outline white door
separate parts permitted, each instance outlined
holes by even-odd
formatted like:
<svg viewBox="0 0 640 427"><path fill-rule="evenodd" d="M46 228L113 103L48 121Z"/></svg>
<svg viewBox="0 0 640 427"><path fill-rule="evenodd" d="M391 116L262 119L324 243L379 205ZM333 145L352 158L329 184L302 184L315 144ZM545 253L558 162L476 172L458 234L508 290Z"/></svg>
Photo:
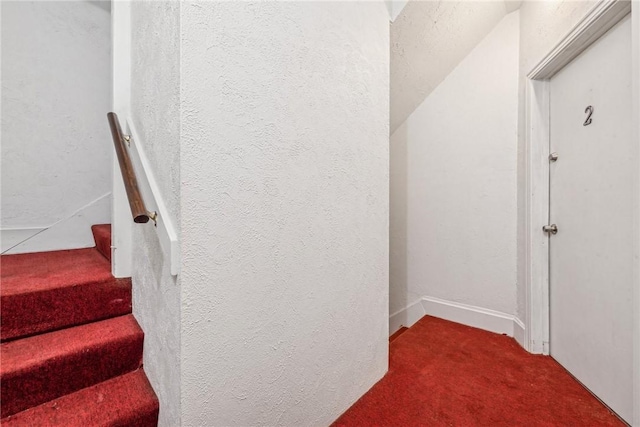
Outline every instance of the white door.
<svg viewBox="0 0 640 427"><path fill-rule="evenodd" d="M558 232L550 238L550 355L621 417L631 423L633 410L632 377L633 338L632 333L632 248L632 181L633 175L631 125L631 23L628 16L551 79L550 108L550 152L558 155L557 161L550 163L550 222L557 224Z"/></svg>

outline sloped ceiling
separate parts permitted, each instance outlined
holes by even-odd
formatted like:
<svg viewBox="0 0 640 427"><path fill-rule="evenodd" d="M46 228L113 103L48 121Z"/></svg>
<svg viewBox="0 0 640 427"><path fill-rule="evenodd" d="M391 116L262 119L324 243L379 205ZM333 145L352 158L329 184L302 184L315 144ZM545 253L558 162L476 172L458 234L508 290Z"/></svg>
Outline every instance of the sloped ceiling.
<svg viewBox="0 0 640 427"><path fill-rule="evenodd" d="M106 11L110 13L111 11L111 1L109 0L87 0L87 2Z"/></svg>
<svg viewBox="0 0 640 427"><path fill-rule="evenodd" d="M391 26L391 79L390 83L391 117L390 129L392 134L433 90L494 27L508 12L517 9L519 2L510 0L490 1L475 0L457 1L446 0L434 1L413 1L408 2Z"/></svg>

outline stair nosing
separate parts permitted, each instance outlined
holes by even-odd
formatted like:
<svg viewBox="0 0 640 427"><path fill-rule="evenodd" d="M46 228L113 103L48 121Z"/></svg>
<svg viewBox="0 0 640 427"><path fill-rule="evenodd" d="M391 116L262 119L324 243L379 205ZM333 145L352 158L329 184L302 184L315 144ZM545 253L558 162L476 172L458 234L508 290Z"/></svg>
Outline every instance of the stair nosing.
<svg viewBox="0 0 640 427"><path fill-rule="evenodd" d="M0 367L0 379L12 372L18 373L22 371L48 363L49 360L55 359L85 348L98 349L102 346L112 343L115 343L128 337L139 335L143 338L144 334L142 330L132 314L123 315L84 324L35 335L6 342L0 343L0 354L2 354L3 363ZM88 343L78 343L73 347L62 350L55 346L51 348L61 350L55 353L47 355L45 359L39 359L33 362L26 360L21 364L15 365L9 369L7 367L7 359L14 356L5 354L7 347L15 347L24 346L35 341L42 341L45 343L67 335L78 335L78 328L85 329L97 328L102 326L106 323L114 323L124 317L131 318L135 325L134 330L123 333L123 329L119 329L115 335L105 337L101 336L93 341Z"/></svg>

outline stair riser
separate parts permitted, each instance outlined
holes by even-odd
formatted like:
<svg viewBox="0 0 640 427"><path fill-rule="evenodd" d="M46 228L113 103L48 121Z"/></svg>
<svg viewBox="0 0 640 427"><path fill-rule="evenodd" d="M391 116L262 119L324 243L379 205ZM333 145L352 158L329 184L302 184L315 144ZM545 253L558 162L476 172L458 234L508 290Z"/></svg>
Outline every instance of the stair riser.
<svg viewBox="0 0 640 427"><path fill-rule="evenodd" d="M55 330L74 325L82 324L126 314L131 313L131 279L114 279L104 283L92 283L38 292L5 296L1 297L2 313L2 322L0 326L0 335L3 342L9 340Z"/></svg>
<svg viewBox="0 0 640 427"><path fill-rule="evenodd" d="M107 224L101 225L95 225L91 227L93 235L97 250L106 258L111 262L111 226Z"/></svg>
<svg viewBox="0 0 640 427"><path fill-rule="evenodd" d="M36 365L24 371L12 372L5 372L0 379L0 389L2 394L1 411L1 417L5 417L81 389L137 369L142 365L143 333L106 343L90 348L85 348L77 352L52 359L41 361Z"/></svg>

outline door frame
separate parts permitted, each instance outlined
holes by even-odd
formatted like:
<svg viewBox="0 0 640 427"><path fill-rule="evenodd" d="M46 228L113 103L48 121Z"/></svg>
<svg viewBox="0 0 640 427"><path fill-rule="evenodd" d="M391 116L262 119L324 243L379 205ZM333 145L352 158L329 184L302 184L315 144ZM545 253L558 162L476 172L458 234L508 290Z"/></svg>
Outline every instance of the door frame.
<svg viewBox="0 0 640 427"><path fill-rule="evenodd" d="M550 80L553 76L631 12L632 26L632 92L633 106L632 117L633 137L636 142L633 155L637 166L634 172L634 223L633 227L634 243L634 305L634 425L640 426L640 100L640 0L600 0L587 14L527 75L525 86L526 121L525 146L526 207L525 212L526 236L525 273L526 277L525 348L532 353L549 354L550 323L549 318L549 239L542 231L542 226L549 223L549 196L550 88Z"/></svg>

